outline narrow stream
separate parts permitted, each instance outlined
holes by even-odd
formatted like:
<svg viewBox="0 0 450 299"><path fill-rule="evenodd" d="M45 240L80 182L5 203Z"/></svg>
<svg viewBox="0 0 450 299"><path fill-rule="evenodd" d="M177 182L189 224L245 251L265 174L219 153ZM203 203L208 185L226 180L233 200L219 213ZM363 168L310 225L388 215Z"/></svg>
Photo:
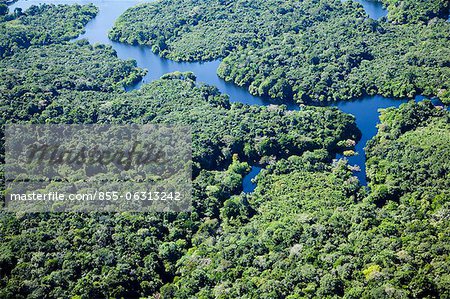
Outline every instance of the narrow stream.
<svg viewBox="0 0 450 299"><path fill-rule="evenodd" d="M87 24L85 33L77 39L87 39L91 43L101 43L111 45L116 51L120 59L135 59L139 67L147 69L148 73L140 83L127 89L138 89L143 84L159 78L164 74L176 71L192 71L197 76L197 80L215 86L223 93L228 94L231 102L240 102L251 105L268 105L272 103L266 98L251 95L246 89L220 79L216 73L220 60L209 62L196 62L192 63L182 62L177 62L162 58L152 52L149 47L128 45L114 42L108 39L108 32L118 17L128 8L141 3L151 1L139 0L56 0L52 1L32 0L21 0L9 6L11 12L18 6L24 10L32 5L37 5L41 3L66 4L87 4L92 3L100 9L97 16ZM347 113L354 115L358 126L362 133L362 138L356 147L357 155L348 158L350 164L359 166L361 171L354 174L360 179L362 185L367 185L365 174L365 155L364 148L366 144L377 132L376 126L379 117L378 108L397 107L408 100L400 100L379 96L363 97L354 101L345 101L332 104ZM386 16L387 12L379 2L366 0L355 0L363 5L370 17L376 19ZM253 167L251 172L244 178L244 192L253 192L255 185L250 181L261 171L260 167ZM299 110L298 105L292 103L287 105L289 110ZM416 100L424 99L418 96Z"/></svg>
<svg viewBox="0 0 450 299"><path fill-rule="evenodd" d="M256 183L252 180L261 172L262 168L258 166L253 166L249 174L246 175L243 180L243 192L248 193L250 193L254 191L256 187Z"/></svg>

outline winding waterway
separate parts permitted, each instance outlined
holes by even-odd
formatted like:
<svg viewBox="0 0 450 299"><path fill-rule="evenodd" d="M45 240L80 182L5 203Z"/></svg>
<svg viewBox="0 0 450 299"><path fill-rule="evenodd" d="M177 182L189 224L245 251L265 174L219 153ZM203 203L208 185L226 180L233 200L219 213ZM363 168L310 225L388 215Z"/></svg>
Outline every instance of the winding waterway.
<svg viewBox="0 0 450 299"><path fill-rule="evenodd" d="M187 63L183 62L176 62L162 58L152 52L149 47L126 45L108 40L108 32L118 17L128 8L141 3L151 1L139 0L56 0L52 1L32 0L20 0L10 6L10 12L19 7L24 10L32 5L37 5L41 3L68 4L86 4L93 3L100 9L97 16L87 24L85 33L77 39L85 38L91 43L101 43L111 45L116 51L119 58L136 60L139 67L147 69L148 73L142 81L128 89L138 89L143 84L159 78L164 74L176 71L191 71L195 73L197 80L217 87L223 93L228 94L231 102L240 102L252 105L269 105L270 101L264 98L251 95L246 89L220 79L215 73L221 61ZM362 138L356 147L358 155L348 158L350 164L359 166L361 171L356 173L362 184L366 186L365 167L365 155L364 148L366 144L377 132L376 126L379 114L377 109L391 107L396 107L407 101L376 96L332 104L345 112L354 115L358 126L362 133ZM379 2L360 0L355 1L361 3L370 17L376 19L384 16L388 13ZM252 192L256 186L251 180L261 171L260 167L253 167L251 173L244 178L243 188L245 192ZM299 109L298 105L290 103L287 108L295 111ZM423 100L421 96L415 100Z"/></svg>

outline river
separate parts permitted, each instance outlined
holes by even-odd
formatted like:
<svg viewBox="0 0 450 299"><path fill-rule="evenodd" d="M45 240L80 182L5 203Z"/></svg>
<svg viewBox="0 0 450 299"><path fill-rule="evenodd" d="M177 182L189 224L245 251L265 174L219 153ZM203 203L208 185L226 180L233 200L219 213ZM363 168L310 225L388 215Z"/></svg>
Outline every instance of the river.
<svg viewBox="0 0 450 299"><path fill-rule="evenodd" d="M85 4L94 3L99 9L98 15L87 24L85 33L77 39L87 38L91 43L101 43L111 45L116 51L120 59L135 59L139 67L147 69L148 73L143 79L143 81L127 89L137 89L143 84L159 78L164 74L176 71L192 71L197 76L197 80L217 87L223 93L228 94L231 102L240 102L251 105L269 105L270 101L268 99L251 95L246 89L220 79L216 73L220 60L209 62L196 62L192 63L182 62L176 62L162 58L152 52L149 47L126 45L108 40L108 32L118 17L128 8L147 1L141 0L56 0L52 1L32 0L20 0L9 6L11 12L17 7L24 9L42 3L67 4ZM359 166L361 171L354 174L359 178L362 185L366 185L365 168L365 155L364 148L366 144L377 132L376 126L379 120L378 108L396 107L408 101L376 96L362 98L354 101L339 102L332 104L347 113L354 115L358 126L362 133L362 138L356 147L357 155L348 158L350 164ZM377 19L386 15L386 11L379 2L360 0L356 0L364 7L371 18ZM258 174L261 168L253 167L252 171L244 180L243 188L245 192L252 192L256 186L250 180ZM299 109L298 105L292 103L288 105L288 109L295 110ZM416 100L422 100L424 97L417 97Z"/></svg>

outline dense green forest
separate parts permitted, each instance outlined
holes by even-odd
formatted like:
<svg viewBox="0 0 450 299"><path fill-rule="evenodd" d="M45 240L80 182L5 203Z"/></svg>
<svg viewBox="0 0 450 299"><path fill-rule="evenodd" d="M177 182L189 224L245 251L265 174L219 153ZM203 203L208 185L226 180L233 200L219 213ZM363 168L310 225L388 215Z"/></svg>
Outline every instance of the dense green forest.
<svg viewBox="0 0 450 299"><path fill-rule="evenodd" d="M367 161L367 173L372 191L372 196L382 203L388 199L399 199L406 193L416 192L415 196L422 197L431 200L442 192L450 192L450 166L447 162L449 158L450 130L450 122L448 110L436 109L430 102L425 102L418 105L410 104L402 107L398 110L390 109L383 111L380 117L382 123L379 127L378 135L369 143L366 149Z"/></svg>
<svg viewBox="0 0 450 299"><path fill-rule="evenodd" d="M134 297L155 293L164 281L175 274L177 260L190 247L192 234L207 220L218 219L223 201L242 190L242 177L248 170L248 163L240 163L238 159L263 163L274 163L282 157L318 149L320 159L330 160L336 150L349 138L356 139L359 133L351 116L330 108L306 108L302 111L289 113L282 108L251 107L240 104L229 104L228 99L209 86L195 86L192 75L179 73L147 85L141 90L126 94L122 92L64 91L42 110L29 116L32 123L50 122L61 123L83 122L90 123L151 123L190 124L193 129L193 157L196 164L194 187L194 210L191 214L161 215L95 214L82 216L71 214L32 214L20 215L2 214L2 256L0 260L2 275L2 296L9 297L13 294L40 299L43 293L53 297L68 297L81 294L85 297ZM16 114L1 115L8 120L16 119ZM36 259L36 255L41 256L41 263ZM26 268L34 271L21 271Z"/></svg>
<svg viewBox="0 0 450 299"><path fill-rule="evenodd" d="M221 210L219 223L212 221L201 227L194 238L193 246L180 261L180 267L173 283L165 285L161 290L164 298L422 298L450 298L449 283L450 224L448 217L450 209L449 199L450 166L448 158L448 149L450 145L449 112L437 109L428 102L419 105L412 103L383 112L380 132L370 145L369 174L372 192L363 190L342 161L333 165L321 162L321 152L308 152L299 157L294 156L270 166L258 179L258 187L252 195L234 196L227 200Z"/></svg>
<svg viewBox="0 0 450 299"><path fill-rule="evenodd" d="M354 123L354 118L334 108L306 108L298 112L289 112L283 107L256 107L239 104L231 104L226 96L219 93L216 88L197 83L193 73L177 73L169 74L137 91L125 93L121 87L139 78L144 73L131 62L119 61L111 47L99 45L92 46L83 41L68 43L61 41L55 44L25 47L2 59L1 89L2 99L1 106L2 120L9 122L52 123L170 123L187 124L193 127L194 189L194 211L189 214L52 214L30 214L16 215L2 212L1 238L2 244L0 263L2 297L30 298L93 297L135 297L153 294L176 274L176 262L191 245L193 235L205 221L218 221L223 202L231 196L242 192L242 176L249 171L248 163L272 164L285 157L318 149L320 158L330 161L336 152L351 148L352 143L346 140L357 140L360 134Z"/></svg>
<svg viewBox="0 0 450 299"><path fill-rule="evenodd" d="M361 136L354 117L331 107L304 106L300 111L290 111L283 105L262 107L233 103L215 87L203 84L190 72L169 73L137 90L125 92L123 88L140 80L146 71L136 67L136 62L120 60L110 46L89 44L85 40L68 42L83 32L83 25L98 12L94 6L42 5L23 12L15 11L1 17L0 38L3 51L0 57L0 123L123 124L180 124L192 127L193 149L193 208L191 213L10 213L0 210L0 298L423 298L450 298L450 200L450 113L428 102L407 104L381 111L379 132L367 147L369 188L362 187L345 160L333 160L336 154L352 149ZM360 6L352 2L341 4L334 1L259 2L211 1L195 9L186 1L179 0L167 5L147 4L131 9L121 18L111 34L131 34L126 27L141 28L140 40L127 42L149 43L164 56L182 59L209 59L226 56L218 72L230 71L234 80L251 87L252 75L262 82L271 77L269 84L253 84L256 94L267 94L284 100L297 93L297 100L330 100L365 92L412 96L417 92L448 96L448 24L437 20L432 24L396 25L379 23L366 18ZM242 193L242 179L255 164L264 166L255 191L249 194ZM215 14L219 5L228 7L217 20ZM311 79L319 73L325 85ZM186 5L175 14L174 5ZM184 24L172 26L187 15ZM198 52L193 53L189 45L196 45ZM298 27L291 29L294 16ZM149 31L156 35L147 40ZM4 162L3 145L0 160ZM134 25L126 23L133 17Z"/></svg>
<svg viewBox="0 0 450 299"><path fill-rule="evenodd" d="M240 158L250 162L261 164L271 163L274 159L317 149L326 149L331 154L337 151L345 149L346 140L354 140L359 138L359 131L356 127L352 116L344 114L337 109L329 108L306 107L298 112L287 111L282 107L266 107L250 106L237 103L230 104L227 98L219 93L215 87L201 85L197 87L192 80L184 76L183 80L177 79L165 79L147 84L142 90L125 95L104 104L99 110L98 121L103 122L146 123L174 123L188 125L192 128L193 136L193 153L194 161L199 163L199 168L216 168L225 162L229 163L232 159L233 154L238 154Z"/></svg>
<svg viewBox="0 0 450 299"><path fill-rule="evenodd" d="M388 20L396 24L411 23L426 23L435 18L447 19L449 16L450 6L450 2L446 0L417 1L414 0L380 0L384 3L388 10Z"/></svg>
<svg viewBox="0 0 450 299"><path fill-rule="evenodd" d="M2 71L0 75L0 91L4 99L2 104L8 116L3 119L28 120L33 119L34 114L43 112L54 106L55 99L69 91L99 91L103 92L120 91L124 86L141 79L145 72L137 68L134 61L123 61L118 59L115 52L110 46L98 45L92 46L83 40L75 43L57 44L46 46L33 46L25 50L19 50L11 56L0 60ZM72 119L72 123L85 122L83 118ZM79 107L71 107L77 110L83 107L81 102ZM44 116L51 121L50 115Z"/></svg>
<svg viewBox="0 0 450 299"><path fill-rule="evenodd" d="M224 1L163 0L157 2L139 5L128 10L119 18L109 35L111 39L126 43L148 45L161 56L176 60L207 60L223 58L217 74L226 80L248 88L251 93L278 99L309 103L351 99L365 94L412 98L417 94L440 97L444 102L449 101L450 61L450 24L443 19L436 18L426 24L413 22L417 17L407 18L407 25L397 25L368 18L361 6L353 1L281 1L277 0L263 1L250 1L246 0ZM405 7L404 1L392 1L391 5L415 15L425 5L449 9L447 1L430 1L434 4L418 4L412 9ZM409 3L430 3L421 1L405 1Z"/></svg>
<svg viewBox="0 0 450 299"><path fill-rule="evenodd" d="M78 5L69 6L57 5L44 5L38 6L33 6L24 13L19 7L13 13L7 14L8 10L0 7L0 35L2 38L0 41L0 57L10 55L21 48L27 48L32 45L48 45L56 42L67 41L75 37L84 32L84 27L90 19L96 16L98 10L95 6L91 5L82 6Z"/></svg>

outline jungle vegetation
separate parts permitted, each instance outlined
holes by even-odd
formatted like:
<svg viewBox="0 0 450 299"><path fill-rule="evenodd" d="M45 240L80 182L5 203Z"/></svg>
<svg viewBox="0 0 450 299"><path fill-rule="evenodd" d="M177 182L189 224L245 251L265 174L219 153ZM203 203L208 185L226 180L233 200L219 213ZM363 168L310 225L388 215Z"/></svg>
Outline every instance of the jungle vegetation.
<svg viewBox="0 0 450 299"><path fill-rule="evenodd" d="M41 46L34 46L16 51L13 55L0 60L0 66L2 70L0 74L0 92L3 98L2 105L7 116L3 119L26 120L32 119L34 114L43 112L60 95L72 91L97 91L101 92L122 91L123 87L141 79L145 71L136 67L135 61L123 61L117 58L115 51L109 46L101 45L90 45L84 40L71 43L56 44ZM79 119L72 122L82 122L86 120ZM80 107L72 108L83 108L80 102Z"/></svg>
<svg viewBox="0 0 450 299"><path fill-rule="evenodd" d="M426 23L435 18L447 19L449 17L450 3L445 0L419 1L409 0L405 1L395 0L380 0L384 3L388 10L388 20L395 24L414 23Z"/></svg>
<svg viewBox="0 0 450 299"><path fill-rule="evenodd" d="M431 200L444 194L450 190L450 168L446 161L448 157L448 146L450 142L450 124L449 113L443 109L436 109L429 101L418 104L410 103L401 107L397 110L387 109L382 111L380 118L382 122L378 127L378 134L367 146L366 150L367 160L367 174L372 191L372 196L381 203L388 199L398 200L406 193L411 193L420 198Z"/></svg>
<svg viewBox="0 0 450 299"><path fill-rule="evenodd" d="M272 164L283 157L318 149L321 159L330 160L341 143L349 138L357 138L359 133L351 116L344 114L336 109L311 107L299 112L290 112L278 107L267 108L232 104L214 88L209 86L196 86L190 74L173 74L164 79L147 84L142 90L127 93L120 91L112 92L64 90L41 110L29 114L28 123L149 123L190 124L193 129L193 156L196 167L194 173L194 209L192 213L166 214L90 214L82 216L78 214L2 214L2 256L0 260L2 274L1 295L7 297L41 298L46 296L50 298L78 296L83 298L102 297L138 297L157 293L160 287L175 275L177 261L190 248L193 235L205 221L218 221L221 207L224 201L242 191L242 177L250 170L246 161L257 161L263 164ZM16 114L2 114L7 121L15 121Z"/></svg>
<svg viewBox="0 0 450 299"><path fill-rule="evenodd" d="M448 273L450 246L449 199L450 165L447 158L450 144L449 112L437 109L428 102L421 104L409 103L398 109L390 109L382 112L380 132L370 144L368 167L371 191L361 188L342 160L334 164L321 163L321 151L308 152L300 156L292 156L268 167L258 178L258 186L253 194L233 196L225 202L220 212L220 222L212 221L204 224L193 238L193 245L180 260L177 275L172 282L160 288L163 298L427 298L450 298Z"/></svg>
<svg viewBox="0 0 450 299"><path fill-rule="evenodd" d="M24 12L19 7L13 12L8 14L8 10L6 6L0 7L0 36L2 37L0 41L0 58L11 54L22 48L27 48L32 45L46 45L63 41L68 41L84 32L84 27L88 21L96 16L98 9L93 5L87 5L83 6L77 5L70 6L66 5L49 5L45 4L40 6L33 6Z"/></svg>
<svg viewBox="0 0 450 299"><path fill-rule="evenodd" d="M448 11L448 1L387 1L393 8L390 18L403 20L392 22L376 21L368 17L361 5L352 1L326 0L285 1L273 0L268 1L228 0L201 1L185 0L164 0L139 5L129 9L118 19L109 36L114 40L126 43L151 46L154 52L174 60L195 61L223 59L217 71L221 78L246 87L254 95L268 96L277 100L292 100L302 103L322 102L351 99L360 96L377 94L402 98L412 98L416 95L438 96L445 102L449 102L450 62L450 23L427 12L429 22L418 22L422 17L416 15L418 11L429 11L422 6L430 6L430 11ZM437 16L444 14L435 12ZM405 11L413 15L408 16Z"/></svg>
<svg viewBox="0 0 450 299"><path fill-rule="evenodd" d="M284 106L261 107L233 104L215 88L198 83L192 73L171 73L137 91L125 93L122 87L141 77L144 71L137 68L133 62L118 60L111 47L100 45L92 46L83 41L68 43L62 40L48 45L32 45L15 50L1 60L1 122L40 123L151 123L189 124L193 129L194 189L193 213L138 214L130 213L103 214L99 213L83 214L70 213L24 214L19 215L2 212L0 263L1 281L1 297L29 298L94 297L138 297L156 294L161 286L173 278L177 268L176 263L191 245L193 235L205 221L218 221L222 202L242 191L242 178L249 170L249 163L272 164L285 157L319 149L322 159L330 161L336 152L344 150L347 139L357 140L360 134L354 123L354 118L334 108L309 107L297 112L289 112Z"/></svg>
<svg viewBox="0 0 450 299"><path fill-rule="evenodd" d="M449 112L425 102L382 111L378 134L368 145L367 172L370 190L362 187L344 160L333 161L336 153L351 149L360 136L353 117L334 108L305 106L299 111L288 111L285 106L258 107L232 103L214 87L198 83L193 73L171 73L132 92L125 92L123 88L141 78L145 71L137 68L134 61L121 61L111 47L103 45L89 45L86 41L66 42L84 31L77 25L97 10L91 6L40 6L17 16L13 13L3 17L1 27L25 19L34 26L22 28L32 38L17 44L16 35L0 30L0 38L6 50L0 60L0 123L123 124L179 124L192 126L193 135L193 209L191 213L10 213L0 210L0 298L238 298L450 298L449 162L448 151L450 147ZM413 82L445 82L445 52L439 56L446 35L438 28L448 26L437 20L434 25L415 25L429 35L423 42L429 46L413 50L423 54L401 58L425 66L426 76ZM357 4L328 4L333 10L314 11L315 5L324 1L303 1L301 5L311 5L305 25L312 16L327 19L341 9L361 18L359 22L374 24L377 32L389 25L368 20ZM252 194L242 194L242 178L255 163L266 167L257 178L258 186ZM58 28L32 29L50 23L64 23L70 39L55 33L50 43L32 42L35 38ZM398 43L391 51L401 51L408 43L399 24L384 35L386 46L399 33ZM252 8L262 5L276 14L289 15L292 7L254 2ZM380 51L381 68L399 67L391 74L402 71L398 56L383 58ZM355 70L354 81L363 84L370 67ZM213 40L218 42L245 37L245 31L235 35L229 32ZM353 57L358 60L371 40L363 39ZM250 46L243 45L226 53L232 57ZM260 26L260 30L285 30L281 21L276 27ZM269 59L255 68L273 68ZM0 176L3 180L4 150L2 146ZM396 92L404 85L393 85L385 92ZM133 9L138 10L163 6L145 5ZM339 46L351 49L354 44L348 42ZM281 56L276 62L280 68L285 58ZM442 77L432 78L435 72L442 73ZM415 39L416 35L409 31L408 38ZM320 28L332 29L324 22ZM389 79L382 77L379 85ZM233 2L221 1L223 6ZM249 17L248 22L258 21ZM349 16L349 24L355 21Z"/></svg>

